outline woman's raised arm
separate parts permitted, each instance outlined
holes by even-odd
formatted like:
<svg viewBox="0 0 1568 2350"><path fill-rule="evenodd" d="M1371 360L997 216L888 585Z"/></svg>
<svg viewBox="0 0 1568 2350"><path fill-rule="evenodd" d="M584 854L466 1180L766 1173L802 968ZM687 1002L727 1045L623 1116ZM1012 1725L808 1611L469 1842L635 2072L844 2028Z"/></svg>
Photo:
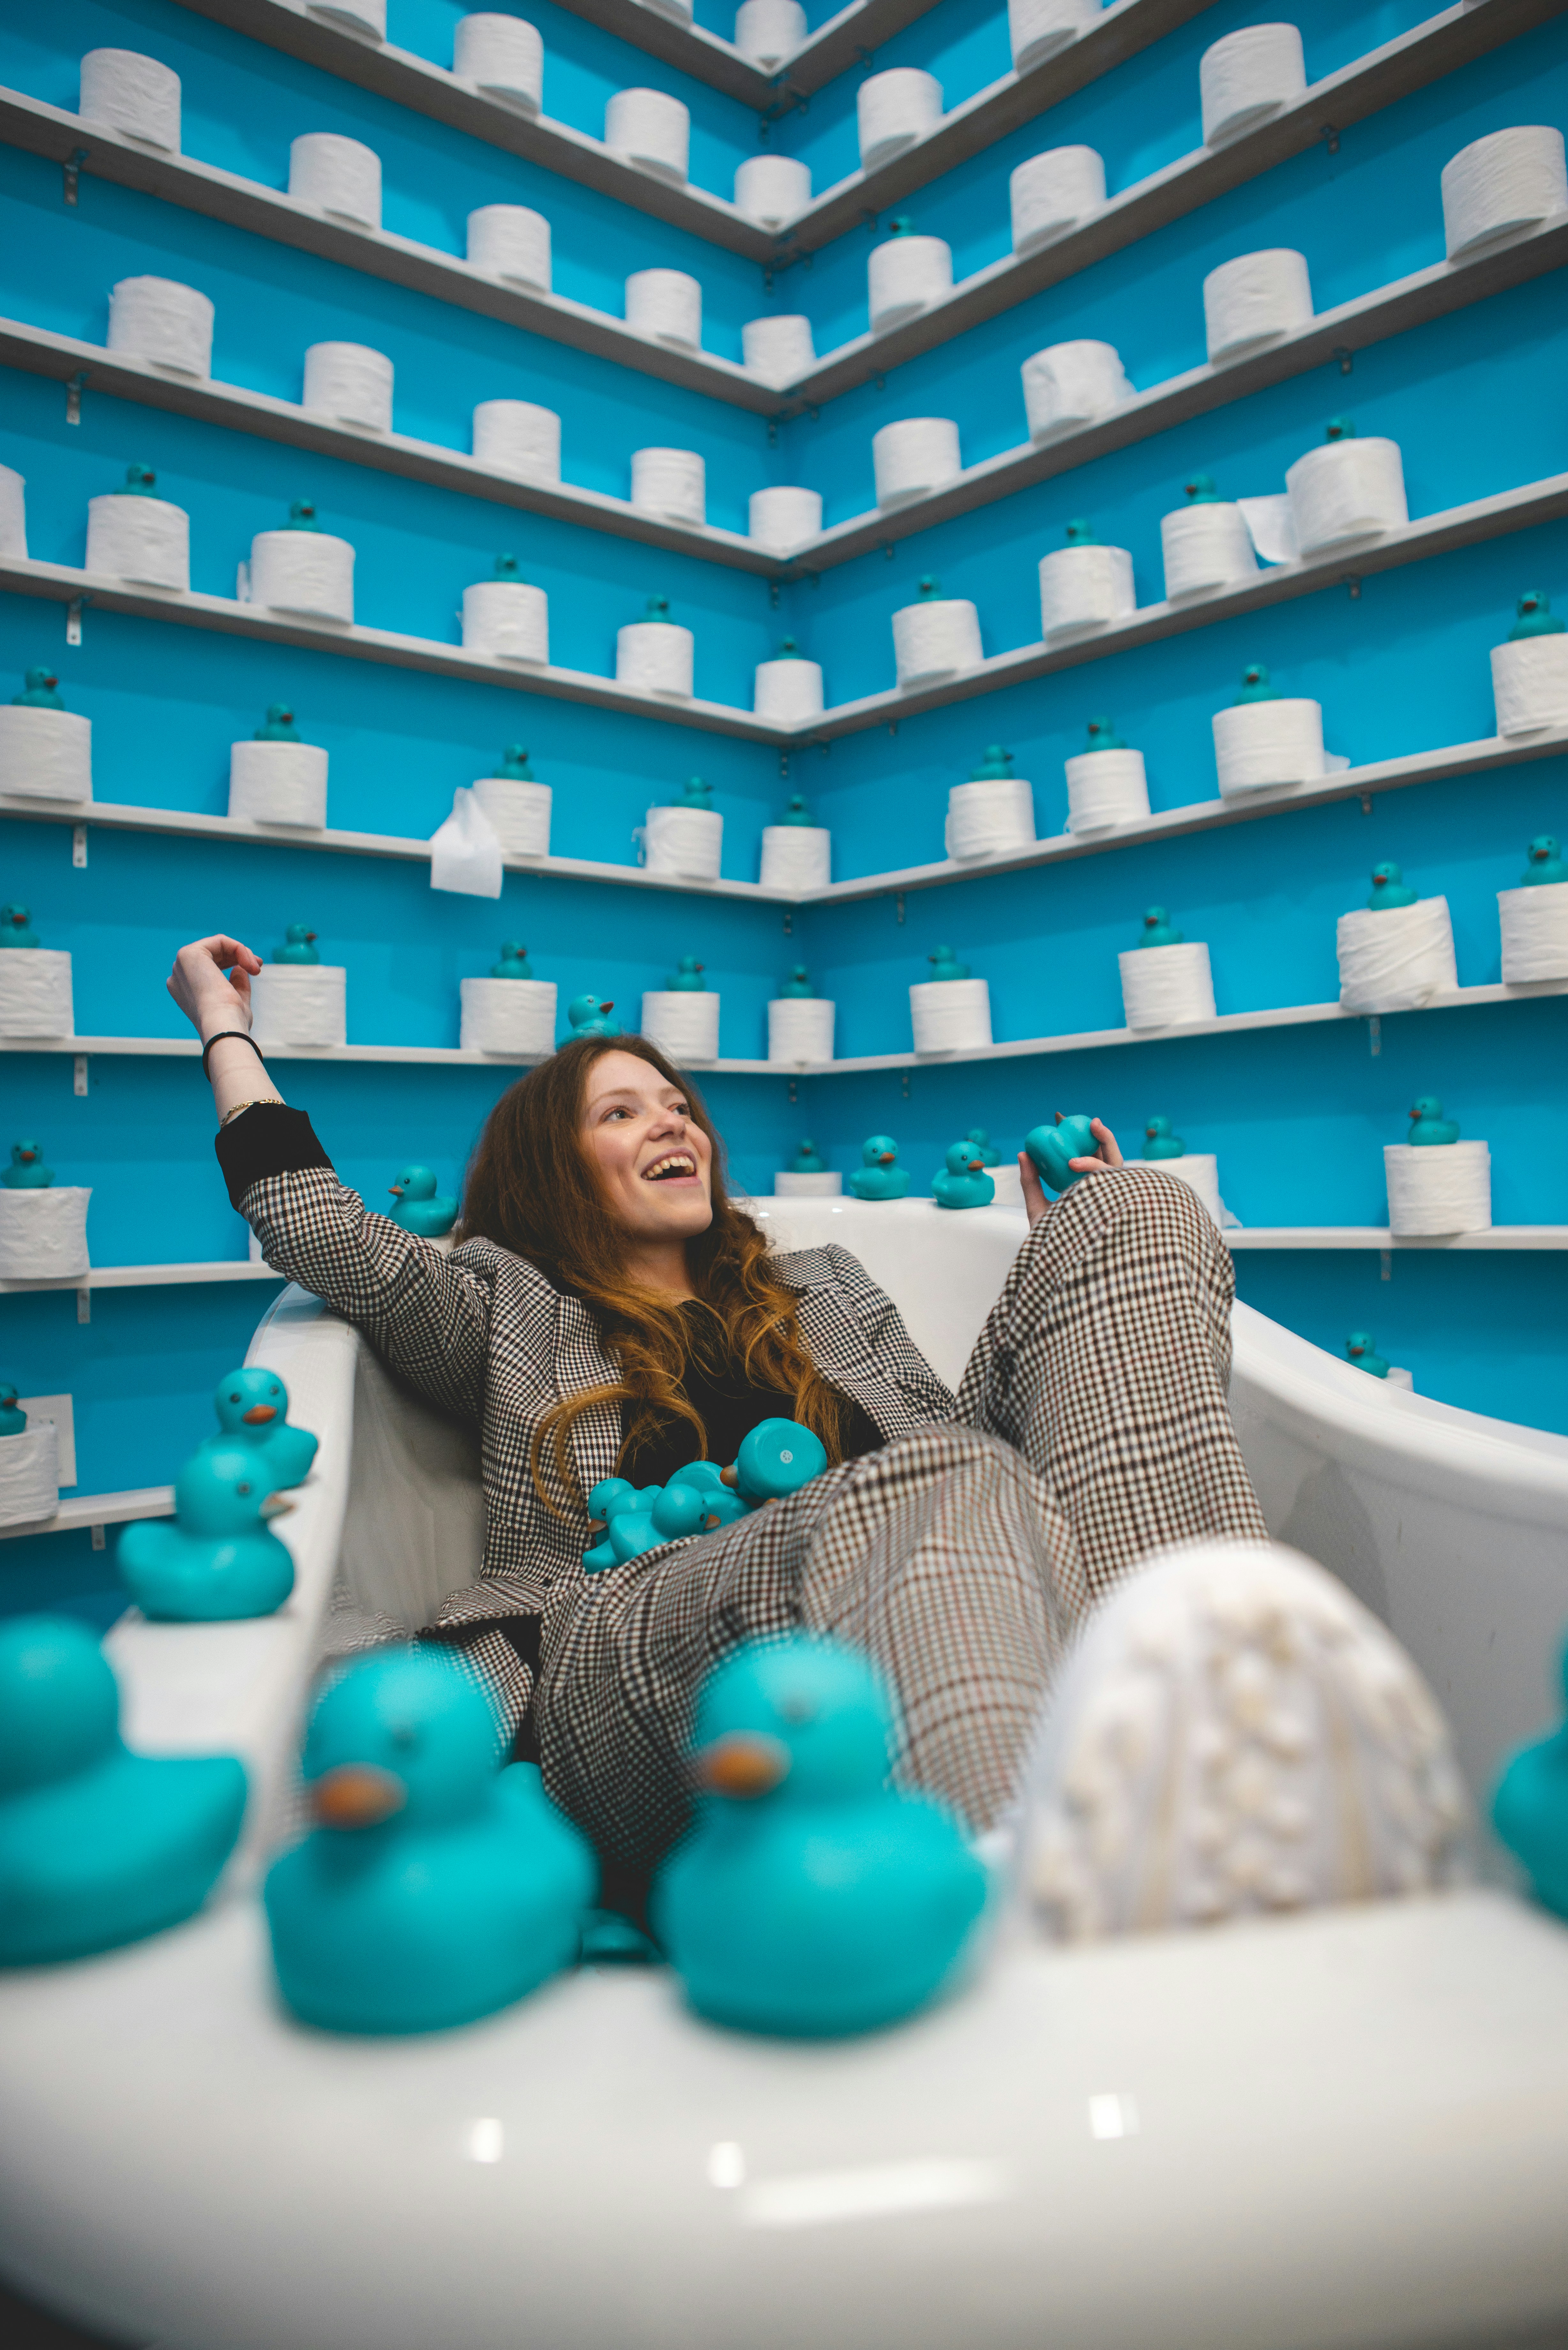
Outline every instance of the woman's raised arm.
<svg viewBox="0 0 1568 2350"><path fill-rule="evenodd" d="M263 1099L281 1103L283 1098L256 1050L248 1041L252 1022L250 977L263 968L261 959L241 942L218 933L188 944L179 951L167 983L168 991L196 1030L207 1050L205 1066L220 1124L240 1107Z"/></svg>

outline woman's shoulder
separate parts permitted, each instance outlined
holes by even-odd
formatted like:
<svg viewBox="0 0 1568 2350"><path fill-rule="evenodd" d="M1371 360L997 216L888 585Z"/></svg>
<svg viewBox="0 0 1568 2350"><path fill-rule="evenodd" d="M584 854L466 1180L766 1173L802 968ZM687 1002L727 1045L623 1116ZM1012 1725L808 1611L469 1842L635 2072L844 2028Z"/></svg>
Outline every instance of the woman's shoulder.
<svg viewBox="0 0 1568 2350"><path fill-rule="evenodd" d="M564 1295L535 1263L488 1238L478 1236L462 1241L451 1252L451 1261L462 1269L489 1282L493 1286L506 1285L554 1300Z"/></svg>

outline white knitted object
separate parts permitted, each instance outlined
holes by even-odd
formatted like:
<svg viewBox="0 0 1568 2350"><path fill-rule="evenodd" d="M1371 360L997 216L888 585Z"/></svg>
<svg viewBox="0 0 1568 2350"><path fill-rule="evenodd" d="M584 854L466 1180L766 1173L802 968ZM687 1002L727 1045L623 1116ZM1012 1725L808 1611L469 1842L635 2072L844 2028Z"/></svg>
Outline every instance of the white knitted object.
<svg viewBox="0 0 1568 2350"><path fill-rule="evenodd" d="M302 743L247 740L231 745L228 815L232 817L265 824L309 828L325 827L329 758L325 748Z"/></svg>
<svg viewBox="0 0 1568 2350"><path fill-rule="evenodd" d="M475 404L472 422L472 453L479 462L536 484L554 484L560 481L561 420L557 413L535 403L508 399L497 399Z"/></svg>
<svg viewBox="0 0 1568 2350"><path fill-rule="evenodd" d="M1179 1158L1144 1162L1185 1183L1197 1194L1216 1227L1223 1226L1222 1205L1219 1190L1217 1155L1188 1152Z"/></svg>
<svg viewBox="0 0 1568 2350"><path fill-rule="evenodd" d="M548 855L553 796L551 787L533 781L491 775L474 780L472 787L479 805L492 826L505 857L542 858Z"/></svg>
<svg viewBox="0 0 1568 2350"><path fill-rule="evenodd" d="M1286 697L1276 700L1237 704L1214 712L1211 723L1220 796L1321 778L1326 771L1321 704L1308 698Z"/></svg>
<svg viewBox="0 0 1568 2350"><path fill-rule="evenodd" d="M1127 549L1096 545L1075 545L1059 549L1041 559L1038 568L1043 634L1047 641L1106 627L1134 614L1136 602L1131 555Z"/></svg>
<svg viewBox="0 0 1568 2350"><path fill-rule="evenodd" d="M799 0L743 0L735 16L733 44L746 60L765 71L774 70L807 37L807 16Z"/></svg>
<svg viewBox="0 0 1568 2350"><path fill-rule="evenodd" d="M1341 1005L1349 1010L1376 1014L1415 1008L1459 985L1449 910L1445 897L1436 897L1405 907L1354 910L1339 917L1336 932Z"/></svg>
<svg viewBox="0 0 1568 2350"><path fill-rule="evenodd" d="M379 154L362 143L334 132L303 134L291 142L288 194L327 215L378 231L381 224L381 168Z"/></svg>
<svg viewBox="0 0 1568 2350"><path fill-rule="evenodd" d="M1059 51L1094 24L1101 15L1101 0L1009 0L1008 11L1010 39L1014 71L1022 76Z"/></svg>
<svg viewBox="0 0 1568 2350"><path fill-rule="evenodd" d="M346 967L266 963L251 978L253 1032L263 1046L278 1047L343 1045L346 1042Z"/></svg>
<svg viewBox="0 0 1568 2350"><path fill-rule="evenodd" d="M796 1170L778 1170L775 1175L774 1196L781 1198L837 1198L842 1196L843 1180L841 1173L834 1170L807 1171Z"/></svg>
<svg viewBox="0 0 1568 2350"><path fill-rule="evenodd" d="M1304 556L1405 525L1408 519L1400 452L1396 442L1382 437L1350 438L1313 447L1286 471L1286 484L1298 546Z"/></svg>
<svg viewBox="0 0 1568 2350"><path fill-rule="evenodd" d="M959 598L934 598L898 608L892 616L898 684L908 687L977 666L984 660L976 606L971 600Z"/></svg>
<svg viewBox="0 0 1568 2350"><path fill-rule="evenodd" d="M1240 256L1220 265L1205 276L1202 286L1208 360L1215 366L1311 326L1314 313L1306 257L1293 249L1269 249Z"/></svg>
<svg viewBox="0 0 1568 2350"><path fill-rule="evenodd" d="M1032 784L1022 778L1011 776L968 781L950 786L943 835L947 855L955 861L1005 854L1033 845L1035 839Z"/></svg>
<svg viewBox="0 0 1568 2350"><path fill-rule="evenodd" d="M1009 181L1012 248L1015 255L1023 255L1056 240L1102 208L1107 199L1105 162L1097 151L1083 144L1052 149L1027 160L1013 170Z"/></svg>
<svg viewBox="0 0 1568 2350"><path fill-rule="evenodd" d="M39 707L0 703L0 795L78 803L91 801L91 722L78 713Z"/></svg>
<svg viewBox="0 0 1568 2350"><path fill-rule="evenodd" d="M756 714L784 723L802 723L822 714L825 704L824 677L820 664L803 658L784 658L757 664L754 672L753 709Z"/></svg>
<svg viewBox="0 0 1568 2350"><path fill-rule="evenodd" d="M453 75L475 84L490 96L527 114L537 114L542 100L543 40L535 27L517 16L484 12L461 17L454 31Z"/></svg>
<svg viewBox="0 0 1568 2350"><path fill-rule="evenodd" d="M89 499L85 568L131 583L181 592L189 590L189 517L183 510L162 499L111 493Z"/></svg>
<svg viewBox="0 0 1568 2350"><path fill-rule="evenodd" d="M89 1263L86 1224L92 1187L59 1186L38 1190L11 1190L0 1187L0 1279L69 1278L88 1273Z"/></svg>
<svg viewBox="0 0 1568 2350"><path fill-rule="evenodd" d="M392 429L394 374L393 361L382 352L355 343L326 342L308 346L305 354L302 405L306 411L367 430L388 432Z"/></svg>
<svg viewBox="0 0 1568 2350"><path fill-rule="evenodd" d="M709 880L720 878L724 819L718 812L689 806L660 806L647 810L644 840L646 869L651 874Z"/></svg>
<svg viewBox="0 0 1568 2350"><path fill-rule="evenodd" d="M749 157L737 167L734 176L733 202L737 210L749 219L768 229L777 229L808 208L812 200L812 175L809 164L795 158L769 154Z"/></svg>
<svg viewBox="0 0 1568 2350"><path fill-rule="evenodd" d="M1185 942L1125 951L1118 957L1125 1015L1128 1028L1155 1028L1210 1020L1217 1016L1208 945L1200 941Z"/></svg>
<svg viewBox="0 0 1568 2350"><path fill-rule="evenodd" d="M522 205L497 203L480 207L468 214L466 225L466 258L470 265L504 281L549 294L552 285L551 224L543 214Z"/></svg>
<svg viewBox="0 0 1568 2350"><path fill-rule="evenodd" d="M1244 26L1222 37L1203 53L1199 67L1203 139L1206 145L1216 147L1251 129L1298 100L1307 88L1302 35L1293 24L1263 24Z"/></svg>
<svg viewBox="0 0 1568 2350"><path fill-rule="evenodd" d="M512 580L493 579L472 584L463 590L462 611L462 641L464 650L543 667L549 664L548 599L545 591L535 585Z"/></svg>
<svg viewBox="0 0 1568 2350"><path fill-rule="evenodd" d="M773 552L787 553L818 536L822 527L822 497L819 492L794 486L780 486L752 493L748 504L748 534L754 542Z"/></svg>
<svg viewBox="0 0 1568 2350"><path fill-rule="evenodd" d="M621 160L676 185L684 186L688 181L691 113L680 100L662 91L648 88L631 88L612 95L606 109L605 145Z"/></svg>
<svg viewBox="0 0 1568 2350"><path fill-rule="evenodd" d="M943 96L940 83L932 74L916 68L898 68L869 76L859 87L857 99L857 132L861 170L868 173L919 140L943 119Z"/></svg>
<svg viewBox="0 0 1568 2350"><path fill-rule="evenodd" d="M1505 984L1568 978L1568 882L1512 889L1497 893L1501 939L1501 976ZM20 958L0 956L0 976L6 963Z"/></svg>
<svg viewBox="0 0 1568 2350"><path fill-rule="evenodd" d="M691 630L665 621L644 621L624 625L617 633L616 681L617 684L672 698L691 698L694 688L694 639Z"/></svg>
<svg viewBox="0 0 1568 2350"><path fill-rule="evenodd" d="M1390 1230L1397 1236L1417 1237L1490 1229L1492 1223L1490 1149L1484 1141L1460 1141L1444 1145L1385 1145L1384 1153Z"/></svg>
<svg viewBox="0 0 1568 2350"><path fill-rule="evenodd" d="M663 268L649 268L629 275L625 281L625 317L628 327L649 337L682 348L700 348L701 338L701 287L699 280L684 272Z"/></svg>
<svg viewBox="0 0 1568 2350"><path fill-rule="evenodd" d="M12 1527L46 1522L57 1513L59 1484L57 1431L52 1423L41 1422L16 1435L0 1439L0 1526Z"/></svg>
<svg viewBox="0 0 1568 2350"><path fill-rule="evenodd" d="M768 1060L798 1065L827 1062L833 1058L836 1003L830 999L781 998L768 1002Z"/></svg>
<svg viewBox="0 0 1568 2350"><path fill-rule="evenodd" d="M1160 527L1167 600L1174 602L1239 584L1256 574L1257 564L1253 543L1240 507L1232 502L1193 503L1162 516Z"/></svg>
<svg viewBox="0 0 1568 2350"><path fill-rule="evenodd" d="M1021 372L1029 431L1033 441L1041 442L1106 414L1137 395L1114 346L1100 340L1080 339L1050 346L1023 361Z"/></svg>
<svg viewBox="0 0 1568 2350"><path fill-rule="evenodd" d="M1523 734L1551 727L1568 726L1568 632L1506 641L1491 650L1490 664L1498 733L1506 736Z"/></svg>
<svg viewBox="0 0 1568 2350"><path fill-rule="evenodd" d="M555 1048L557 992L556 983L483 977L464 977L460 983L461 1017L460 1047L504 1055L548 1055Z"/></svg>
<svg viewBox="0 0 1568 2350"><path fill-rule="evenodd" d="M161 61L133 51L105 47L86 52L80 63L79 112L85 120L104 123L142 145L178 154L181 144L181 82L178 75Z"/></svg>
<svg viewBox="0 0 1568 2350"><path fill-rule="evenodd" d="M692 450L652 446L632 452L630 504L639 511L692 526L705 525L705 469L703 457Z"/></svg>
<svg viewBox="0 0 1568 2350"><path fill-rule="evenodd" d="M0 952L0 1035L10 1037L57 1037L74 1035L74 1018L71 956L68 951L41 949L9 949Z"/></svg>
<svg viewBox="0 0 1568 2350"><path fill-rule="evenodd" d="M1147 816L1150 811L1144 754L1133 747L1086 752L1064 762L1068 798L1067 831L1076 834L1092 832Z"/></svg>
<svg viewBox="0 0 1568 2350"><path fill-rule="evenodd" d="M963 471L958 422L947 418L904 419L883 427L873 436L872 450L877 506L889 509L918 498L957 479Z"/></svg>
<svg viewBox="0 0 1568 2350"><path fill-rule="evenodd" d="M720 995L714 993L690 991L649 991L642 995L641 1032L678 1066L715 1061L719 1052Z"/></svg>
<svg viewBox="0 0 1568 2350"><path fill-rule="evenodd" d="M328 534L306 530L281 529L256 534L252 542L250 559L250 599L254 606L352 624L354 550L348 541Z"/></svg>
<svg viewBox="0 0 1568 2350"><path fill-rule="evenodd" d="M1444 167L1440 181L1448 259L1455 260L1495 238L1513 234L1568 210L1568 174L1563 131L1556 126L1510 126L1467 145Z"/></svg>
<svg viewBox="0 0 1568 2350"><path fill-rule="evenodd" d="M0 465L0 555L27 558L26 527L26 477L11 468Z"/></svg>
<svg viewBox="0 0 1568 2350"><path fill-rule="evenodd" d="M809 373L816 363L810 318L803 314L784 314L748 321L742 327L742 362L747 371L772 384L783 385Z"/></svg>
<svg viewBox="0 0 1568 2350"><path fill-rule="evenodd" d="M762 831L759 883L765 889L800 892L829 886L831 879L831 832L826 826L765 826Z"/></svg>
<svg viewBox="0 0 1568 2350"><path fill-rule="evenodd" d="M868 300L871 333L884 334L942 300L951 290L953 282L951 251L945 240L933 236L911 234L889 238L872 249L868 261Z"/></svg>
<svg viewBox="0 0 1568 2350"><path fill-rule="evenodd" d="M914 1049L918 1054L973 1050L991 1045L992 1040L988 983L982 978L916 983L909 988Z"/></svg>
<svg viewBox="0 0 1568 2350"><path fill-rule="evenodd" d="M215 307L208 296L190 286L158 276L140 276L119 280L110 293L108 342L109 350L142 359L164 373L203 380L210 376Z"/></svg>

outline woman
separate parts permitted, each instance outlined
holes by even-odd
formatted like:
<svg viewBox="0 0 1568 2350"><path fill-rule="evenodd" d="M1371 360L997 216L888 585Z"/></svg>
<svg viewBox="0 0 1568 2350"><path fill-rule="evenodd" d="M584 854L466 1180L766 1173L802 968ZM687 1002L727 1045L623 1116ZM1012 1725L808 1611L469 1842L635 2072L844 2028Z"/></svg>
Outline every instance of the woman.
<svg viewBox="0 0 1568 2350"><path fill-rule="evenodd" d="M488 1527L483 1580L448 1598L430 1633L463 1653L495 1697L514 1754L538 1754L547 1786L614 1861L645 1865L679 1832L687 1810L681 1752L695 1688L712 1661L744 1638L801 1627L843 1636L876 1655L898 1690L905 1742L900 1771L986 1829L1008 1803L1044 1690L1090 1607L1147 1552L1185 1539L1266 1537L1226 1407L1232 1279L1228 1255L1189 1189L1156 1170L1127 1166L1103 1124L1086 1180L1049 1206L1028 1159L1020 1159L1031 1229L953 1399L912 1345L892 1304L842 1247L775 1254L725 1194L719 1141L700 1101L655 1048L639 1038L576 1040L508 1090L492 1112L467 1178L461 1246L449 1256L372 1212L339 1185L305 1114L286 1108L248 1038L253 951L220 935L182 949L168 987L203 1040L229 1191L273 1263L358 1326L394 1371L480 1430ZM782 1413L815 1428L834 1465L800 1492L712 1534L664 1546L596 1577L583 1574L589 1491L618 1470L649 1482L702 1454L727 1463L750 1426Z"/></svg>

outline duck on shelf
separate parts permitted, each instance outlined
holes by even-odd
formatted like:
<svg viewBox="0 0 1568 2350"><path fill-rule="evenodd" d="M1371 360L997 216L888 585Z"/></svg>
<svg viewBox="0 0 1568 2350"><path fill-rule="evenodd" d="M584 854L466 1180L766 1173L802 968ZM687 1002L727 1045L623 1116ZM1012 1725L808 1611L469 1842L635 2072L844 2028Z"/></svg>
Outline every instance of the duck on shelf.
<svg viewBox="0 0 1568 2350"><path fill-rule="evenodd" d="M431 1167L413 1162L401 1170L389 1191L397 1204L388 1213L389 1220L409 1232L428 1239L441 1238L451 1232L458 1217L459 1202L455 1196L438 1194L436 1174Z"/></svg>
<svg viewBox="0 0 1568 2350"><path fill-rule="evenodd" d="M607 1017L613 1009L613 999L601 1000L589 992L573 998L566 1006L566 1014L572 1038L589 1036L613 1036L622 1033L619 1025Z"/></svg>
<svg viewBox="0 0 1568 2350"><path fill-rule="evenodd" d="M268 705L263 723L255 729L253 739L259 742L277 742L299 743L301 740L291 706L279 702Z"/></svg>
<svg viewBox="0 0 1568 2350"><path fill-rule="evenodd" d="M287 926L285 941L275 951L272 959L275 963L297 965L319 965L321 961L317 943L318 933L303 922L293 922Z"/></svg>
<svg viewBox="0 0 1568 2350"><path fill-rule="evenodd" d="M25 673L24 690L12 699L12 707L35 707L63 711L67 706L58 691L58 676L53 671L41 666L30 668Z"/></svg>
<svg viewBox="0 0 1568 2350"><path fill-rule="evenodd" d="M814 1140L805 1139L798 1145L788 1172L819 1174L827 1172L826 1163Z"/></svg>
<svg viewBox="0 0 1568 2350"><path fill-rule="evenodd" d="M950 1146L946 1152L944 1167L934 1174L930 1181L935 1203L945 1209L959 1210L990 1205L995 1199L996 1186L973 1144L967 1139Z"/></svg>
<svg viewBox="0 0 1568 2350"><path fill-rule="evenodd" d="M974 1152L985 1169L994 1169L999 1163L999 1155L991 1143L988 1130L978 1127L968 1130L965 1139L974 1148Z"/></svg>
<svg viewBox="0 0 1568 2350"><path fill-rule="evenodd" d="M908 1195L911 1180L909 1172L898 1165L898 1146L892 1137L879 1133L867 1139L862 1145L862 1164L846 1178L853 1196L863 1201L885 1201L900 1199Z"/></svg>
<svg viewBox="0 0 1568 2350"><path fill-rule="evenodd" d="M1510 631L1510 641L1526 640L1532 638L1563 633L1568 624L1552 613L1550 596L1541 591L1528 591L1518 598L1515 620Z"/></svg>
<svg viewBox="0 0 1568 2350"><path fill-rule="evenodd" d="M1184 934L1171 925L1167 908L1155 904L1144 910L1142 933L1135 942L1136 947L1145 949L1184 943Z"/></svg>
<svg viewBox="0 0 1568 2350"><path fill-rule="evenodd" d="M533 979L534 975L526 958L528 951L524 944L515 941L506 941L502 945L499 960L490 967L489 976L493 979L524 981Z"/></svg>
<svg viewBox="0 0 1568 2350"><path fill-rule="evenodd" d="M1530 841L1527 851L1528 863L1520 886L1555 886L1568 881L1568 865L1563 861L1559 840L1554 836L1542 835Z"/></svg>
<svg viewBox="0 0 1568 2350"><path fill-rule="evenodd" d="M269 1485L266 1464L246 1442L203 1445L184 1465L175 1482L174 1520L148 1519L128 1524L119 1537L117 1555L120 1575L136 1604L154 1622L234 1621L273 1615L289 1596L295 1585L293 1560L266 1522L294 1507Z"/></svg>
<svg viewBox="0 0 1568 2350"><path fill-rule="evenodd" d="M782 826L795 827L815 827L815 821L805 799L799 793L791 795L777 821Z"/></svg>
<svg viewBox="0 0 1568 2350"><path fill-rule="evenodd" d="M40 944L39 936L32 930L30 909L25 904L14 902L0 908L0 950L36 950Z"/></svg>
<svg viewBox="0 0 1568 2350"><path fill-rule="evenodd" d="M1412 1106L1409 1114L1412 1122L1407 1139L1407 1145L1438 1147L1455 1143L1460 1139L1460 1128L1459 1122L1443 1118L1441 1100L1436 1097L1420 1097Z"/></svg>
<svg viewBox="0 0 1568 2350"><path fill-rule="evenodd" d="M778 992L780 999L816 1000L816 994L806 966L796 964L780 986Z"/></svg>
<svg viewBox="0 0 1568 2350"><path fill-rule="evenodd" d="M26 1433L27 1415L19 1403L17 1388L8 1381L0 1381L0 1438Z"/></svg>
<svg viewBox="0 0 1568 2350"><path fill-rule="evenodd" d="M1401 867L1397 862L1386 860L1375 867L1371 875L1372 893L1366 901L1367 910L1379 911L1412 906L1418 902L1418 893L1405 883Z"/></svg>
<svg viewBox="0 0 1568 2350"><path fill-rule="evenodd" d="M221 1432L204 1440L204 1451L242 1446L255 1458L259 1480L265 1490L277 1492L301 1484L309 1473L319 1444L317 1435L287 1422L289 1394L277 1374L259 1367L244 1367L223 1376L214 1390L213 1401Z"/></svg>
<svg viewBox="0 0 1568 2350"><path fill-rule="evenodd" d="M971 976L971 966L958 959L950 947L941 945L928 956L928 960L932 968L929 974L931 982L950 982L967 979Z"/></svg>
<svg viewBox="0 0 1568 2350"><path fill-rule="evenodd" d="M10 1190L39 1190L51 1188L55 1181L55 1170L44 1164L41 1147L35 1139L26 1139L12 1143L9 1166L0 1172L0 1184Z"/></svg>
<svg viewBox="0 0 1568 2350"><path fill-rule="evenodd" d="M1390 1368L1389 1362L1376 1351L1372 1334L1363 1331L1351 1333L1346 1341L1347 1360L1370 1375L1381 1379L1387 1379Z"/></svg>
<svg viewBox="0 0 1568 2350"><path fill-rule="evenodd" d="M667 975L665 984L667 992L674 993L706 993L703 964L696 956L685 955L680 958L676 971Z"/></svg>
<svg viewBox="0 0 1568 2350"><path fill-rule="evenodd" d="M1178 1159L1187 1155L1184 1139L1172 1134L1170 1118L1160 1114L1150 1118L1146 1124L1144 1158L1145 1161Z"/></svg>

